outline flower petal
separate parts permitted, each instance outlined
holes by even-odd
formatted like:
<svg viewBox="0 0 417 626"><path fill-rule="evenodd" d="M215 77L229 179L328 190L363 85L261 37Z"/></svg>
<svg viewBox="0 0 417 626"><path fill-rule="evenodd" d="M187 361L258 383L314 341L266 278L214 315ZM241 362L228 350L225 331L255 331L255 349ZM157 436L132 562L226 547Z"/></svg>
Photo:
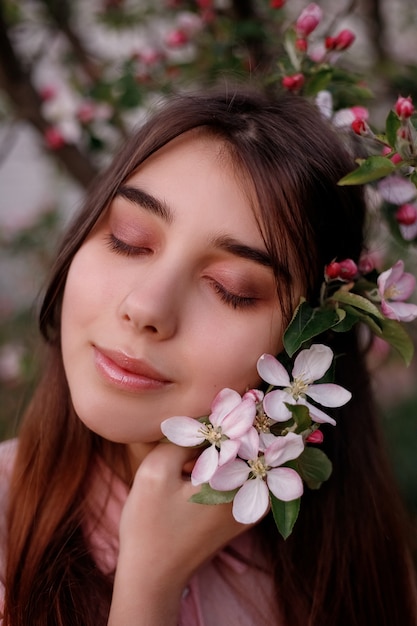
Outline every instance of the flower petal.
<svg viewBox="0 0 417 626"><path fill-rule="evenodd" d="M298 473L294 470L290 468L274 468L268 472L267 483L270 490L278 499L285 502L297 499L303 494L303 483Z"/></svg>
<svg viewBox="0 0 417 626"><path fill-rule="evenodd" d="M259 359L257 363L257 369L260 377L265 381L275 386L285 387L290 384L290 378L285 368L276 358L269 354L263 354Z"/></svg>
<svg viewBox="0 0 417 626"><path fill-rule="evenodd" d="M242 399L238 392L229 388L224 388L218 392L213 401L211 407L211 413L209 417L211 423L216 426L221 424L225 416L237 406L241 403Z"/></svg>
<svg viewBox="0 0 417 626"><path fill-rule="evenodd" d="M395 284L396 290L398 293L394 295L389 299L393 300L398 301L403 301L409 298L415 289L416 285L416 279L411 273L405 272L398 279Z"/></svg>
<svg viewBox="0 0 417 626"><path fill-rule="evenodd" d="M326 90L322 90L317 93L315 100L315 103L318 108L320 112L325 118L330 119L332 115L333 109L333 100L331 92Z"/></svg>
<svg viewBox="0 0 417 626"><path fill-rule="evenodd" d="M275 467L293 459L298 458L304 449L304 445L302 436L294 433L289 433L284 437L276 437L275 441L265 450L265 461L268 466Z"/></svg>
<svg viewBox="0 0 417 626"><path fill-rule="evenodd" d="M212 488L222 491L226 491L234 489L243 485L248 478L250 472L250 468L245 462L240 459L235 460L230 462L219 467L218 468L210 479L209 483Z"/></svg>
<svg viewBox="0 0 417 626"><path fill-rule="evenodd" d="M227 439L229 440L222 441L220 445L219 458L219 466L224 464L230 461L235 459L239 450L241 444L240 440L236 439L232 440L233 439Z"/></svg>
<svg viewBox="0 0 417 626"><path fill-rule="evenodd" d="M378 276L377 283L379 291L382 297L384 297L384 292L390 287L396 284L401 277L404 271L404 264L402 260L398 260L392 267L387 270L383 272Z"/></svg>
<svg viewBox="0 0 417 626"><path fill-rule="evenodd" d="M287 420L291 417L291 413L285 405L284 401L294 405L295 402L292 396L283 390L274 390L264 396L263 407L266 414L271 418L278 422L282 422Z"/></svg>
<svg viewBox="0 0 417 626"><path fill-rule="evenodd" d="M412 182L400 175L392 175L383 179L377 184L377 188L383 199L392 204L396 204L400 205L412 201L416 196L416 187Z"/></svg>
<svg viewBox="0 0 417 626"><path fill-rule="evenodd" d="M299 404L303 404L309 408L310 414L312 420L318 423L328 423L334 425L336 424L336 421L331 417L316 407L305 401L301 403L299 400Z"/></svg>
<svg viewBox="0 0 417 626"><path fill-rule="evenodd" d="M264 433L262 431L259 435L259 451L264 452L268 446L270 446L276 440L277 436L272 433Z"/></svg>
<svg viewBox="0 0 417 626"><path fill-rule="evenodd" d="M257 458L260 447L260 436L255 428L251 428L248 432L243 435L239 440L240 444L238 455L242 458L248 460Z"/></svg>
<svg viewBox="0 0 417 626"><path fill-rule="evenodd" d="M381 301L381 310L384 315L389 319L400 321L407 322L413 321L417 316L417 305L409 303L401 302L391 302Z"/></svg>
<svg viewBox="0 0 417 626"><path fill-rule="evenodd" d="M225 416L221 423L222 432L223 432L231 439L240 437L252 427L253 425L256 414L256 404L252 398L247 398L241 401L239 405L234 408L229 414Z"/></svg>
<svg viewBox="0 0 417 626"><path fill-rule="evenodd" d="M338 407L344 405L352 398L352 393L337 384L329 383L312 385L308 388L307 395L315 401L324 406L329 407Z"/></svg>
<svg viewBox="0 0 417 626"><path fill-rule="evenodd" d="M405 241L411 241L415 238L417 237L417 221L413 224L409 225L399 224L399 229L401 233L401 234Z"/></svg>
<svg viewBox="0 0 417 626"><path fill-rule="evenodd" d="M267 512L269 505L269 496L268 489L265 483L262 479L256 478L245 482L234 498L232 511L235 519L239 522L245 524L251 524L256 522Z"/></svg>
<svg viewBox="0 0 417 626"><path fill-rule="evenodd" d="M198 458L191 473L191 483L195 486L208 482L215 472L218 466L219 460L219 454L214 444L204 450Z"/></svg>
<svg viewBox="0 0 417 626"><path fill-rule="evenodd" d="M161 431L169 440L177 445L184 446L193 446L201 444L206 438L200 433L201 424L198 420L185 416L175 416L164 420L161 424Z"/></svg>
<svg viewBox="0 0 417 626"><path fill-rule="evenodd" d="M310 383L321 378L329 368L333 359L333 352L329 347L322 344L313 344L309 349L303 350L299 353L295 360L292 374L294 378L300 378L307 383Z"/></svg>

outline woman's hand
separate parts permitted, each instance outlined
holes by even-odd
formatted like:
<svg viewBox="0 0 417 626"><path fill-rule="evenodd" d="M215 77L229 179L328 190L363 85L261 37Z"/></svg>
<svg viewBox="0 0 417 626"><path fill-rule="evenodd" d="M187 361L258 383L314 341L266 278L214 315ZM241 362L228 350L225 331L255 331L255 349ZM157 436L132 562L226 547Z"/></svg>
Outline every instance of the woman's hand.
<svg viewBox="0 0 417 626"><path fill-rule="evenodd" d="M196 451L161 442L145 458L137 471L133 485L123 511L120 526L120 548L109 625L114 626L167 626L176 625L182 592L193 572L224 545L247 528L233 520L230 504L214 505L202 505L189 502L189 497L200 490L190 484L189 473L183 469L189 466Z"/></svg>

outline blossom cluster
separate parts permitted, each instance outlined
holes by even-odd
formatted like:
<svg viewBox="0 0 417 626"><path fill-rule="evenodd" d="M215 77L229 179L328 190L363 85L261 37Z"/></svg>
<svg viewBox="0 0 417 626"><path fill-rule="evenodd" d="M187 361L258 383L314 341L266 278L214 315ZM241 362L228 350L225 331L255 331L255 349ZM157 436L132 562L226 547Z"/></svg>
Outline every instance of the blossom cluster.
<svg viewBox="0 0 417 626"><path fill-rule="evenodd" d="M271 386L266 393L256 389L249 390L242 397L234 390L226 388L219 392L212 403L210 415L200 420L185 416L175 416L164 421L161 426L162 433L172 442L181 446L207 446L199 456L191 473L192 485L208 484L215 491L232 492L234 517L237 521L247 524L255 523L267 512L271 502L271 495L283 502L298 500L303 492L303 483L300 471L285 464L301 457L307 443L318 441L318 437L310 437L322 423L335 424L335 420L316 405L339 407L347 403L351 397L350 392L335 383L317 383L329 369L333 359L333 351L323 344L313 344L310 348L302 350L295 359L291 377L283 365L273 355L263 354L257 362L258 375ZM293 408L303 407L302 418Z"/></svg>
<svg viewBox="0 0 417 626"><path fill-rule="evenodd" d="M359 142L353 142L351 135L356 134L362 138L361 155L369 155L357 159L358 169L344 177L340 184L370 184L378 193L380 209L393 233L402 243L417 242L417 118L414 104L410 95L399 95L388 114L384 133L378 132L372 126L368 109L362 103L369 100L372 94L363 81L352 73L336 66L340 55L351 47L356 38L354 33L347 28L333 33L334 23L326 27L322 8L317 3L310 3L301 12L287 31L285 38L286 57L279 61L280 72L277 77L284 89L309 97L313 97L321 113L329 119L346 140L347 145L357 148ZM317 36L318 26L325 32ZM351 106L347 106L346 99L352 100Z"/></svg>
<svg viewBox="0 0 417 626"><path fill-rule="evenodd" d="M416 285L416 279L413 274L404 271L404 262L400 259L390 268L378 275L376 288L367 290L367 297L373 302L379 304L383 315L388 319L404 322L413 321L417 316L417 305L405 301L414 293ZM357 281L362 274L366 275L375 269L371 262L368 256L365 263L357 265L352 259L346 259L339 262L335 260L325 267L325 278L327 282L335 279L339 281Z"/></svg>

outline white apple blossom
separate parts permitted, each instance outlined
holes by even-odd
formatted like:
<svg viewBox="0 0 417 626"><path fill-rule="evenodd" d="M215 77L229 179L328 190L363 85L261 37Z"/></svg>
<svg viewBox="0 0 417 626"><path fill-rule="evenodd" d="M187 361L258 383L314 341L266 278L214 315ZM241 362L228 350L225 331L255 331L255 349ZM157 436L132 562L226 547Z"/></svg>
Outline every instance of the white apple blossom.
<svg viewBox="0 0 417 626"><path fill-rule="evenodd" d="M417 221L414 223L409 225L405 224L399 224L399 229L402 236L405 241L411 241L417 237Z"/></svg>
<svg viewBox="0 0 417 626"><path fill-rule="evenodd" d="M389 203L399 205L410 202L416 197L417 193L416 186L409 180L398 174L392 174L378 182L377 187L379 193L384 200Z"/></svg>
<svg viewBox="0 0 417 626"><path fill-rule="evenodd" d="M252 429L255 433L253 426L256 413L256 400L259 395L246 393L243 399L239 393L231 389L225 388L217 394L211 406L211 411L207 423L203 423L193 418L185 416L175 416L163 421L161 425L162 433L172 442L181 446L197 446L206 442L210 444L197 459L191 475L192 485L198 485L208 482L218 467L236 457L241 444L240 438Z"/></svg>
<svg viewBox="0 0 417 626"><path fill-rule="evenodd" d="M312 384L317 380L321 379L330 366L333 359L333 352L329 347L321 344L314 344L311 348L301 351L295 359L292 373L293 381L283 365L272 355L265 354L260 357L257 365L259 375L267 382L282 389L274 390L266 394L263 404L266 414L273 419L279 422L286 421L291 417L291 413L284 403L306 405L310 411L311 419L319 423L328 423L335 424L335 420L306 400L307 396L316 402L327 407L339 407L350 401L351 393L342 387L332 383Z"/></svg>
<svg viewBox="0 0 417 626"><path fill-rule="evenodd" d="M290 501L301 497L303 490L303 483L298 473L293 469L280 466L290 460L297 458L303 452L304 444L301 436L290 432L284 437L276 437L274 442L266 448L265 453L258 456L259 446L259 437L256 432L245 437L245 444L239 451L240 458L230 461L217 469L210 481L210 486L214 489L221 491L226 491L240 488L234 497L232 510L234 518L239 522L246 524L256 523L267 511L269 506L269 490L281 501Z"/></svg>
<svg viewBox="0 0 417 626"><path fill-rule="evenodd" d="M398 260L393 267L380 274L377 281L378 289L381 300L381 309L383 314L389 319L408 322L414 320L417 316L417 305L404 302L414 291L416 284L416 280L413 275L404 271L404 264L402 260Z"/></svg>

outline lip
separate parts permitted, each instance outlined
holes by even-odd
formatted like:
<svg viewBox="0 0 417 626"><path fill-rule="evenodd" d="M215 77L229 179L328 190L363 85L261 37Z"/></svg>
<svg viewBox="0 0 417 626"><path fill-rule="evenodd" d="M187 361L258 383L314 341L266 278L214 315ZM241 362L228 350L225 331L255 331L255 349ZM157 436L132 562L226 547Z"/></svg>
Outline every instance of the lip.
<svg viewBox="0 0 417 626"><path fill-rule="evenodd" d="M137 392L149 390L159 390L169 385L172 381L168 380L163 374L154 368L144 360L135 358L128 355L122 351L107 349L93 345L95 366L98 372L105 381L118 388L126 391Z"/></svg>

